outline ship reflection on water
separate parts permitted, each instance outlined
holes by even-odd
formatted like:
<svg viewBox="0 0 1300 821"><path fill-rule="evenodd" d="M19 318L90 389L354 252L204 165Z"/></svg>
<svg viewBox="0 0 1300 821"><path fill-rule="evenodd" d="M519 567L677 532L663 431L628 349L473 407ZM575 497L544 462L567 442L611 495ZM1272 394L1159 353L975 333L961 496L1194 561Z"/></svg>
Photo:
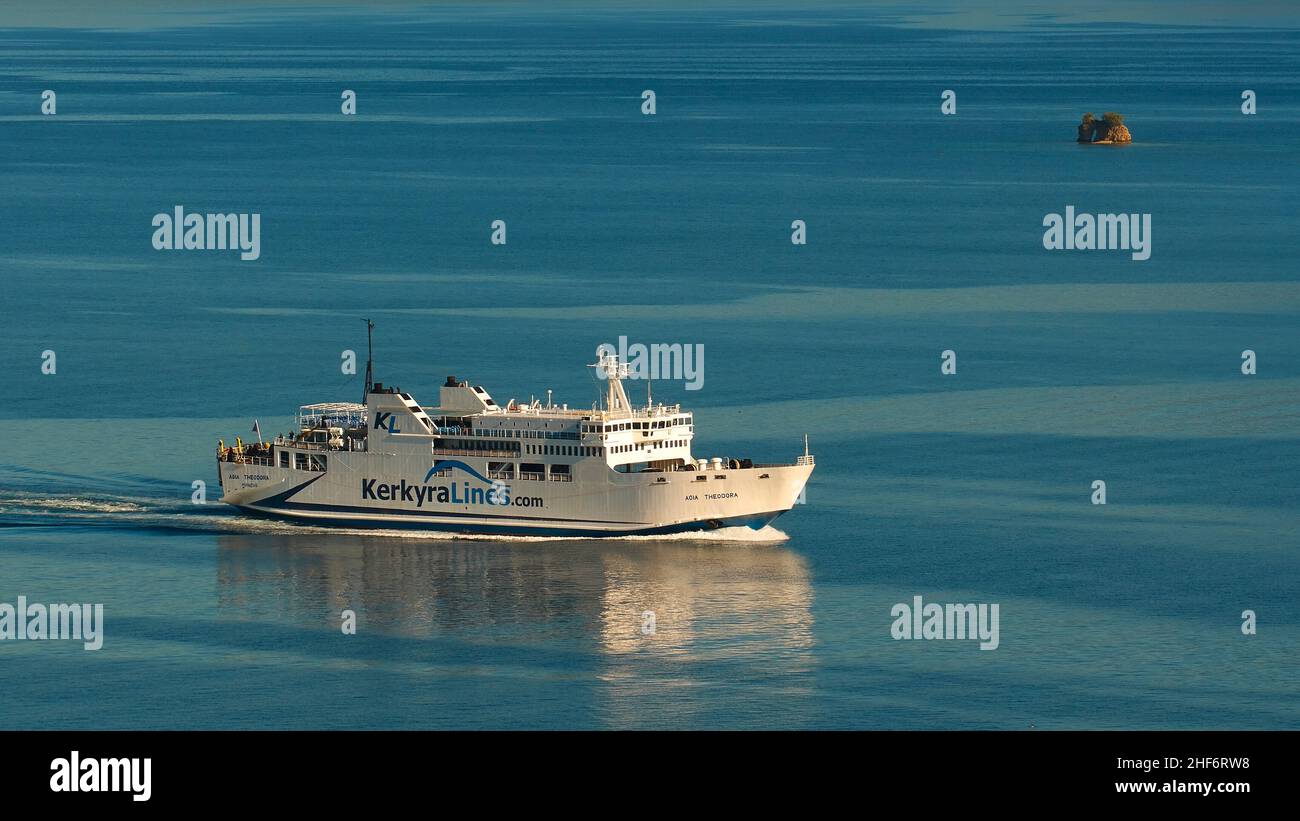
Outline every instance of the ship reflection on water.
<svg viewBox="0 0 1300 821"><path fill-rule="evenodd" d="M637 724L636 715L649 686L663 695L711 681L757 677L789 690L802 689L813 670L812 588L805 559L778 543L589 540L509 542L417 539L361 535L289 535L245 534L219 536L218 601L222 618L286 625L350 642L372 636L431 641L421 659L436 667L446 643L469 647L483 669L536 666L546 676L569 664L573 675L595 686L593 708L613 725ZM343 610L357 613L357 637L342 637L340 627Z"/></svg>
<svg viewBox="0 0 1300 821"><path fill-rule="evenodd" d="M776 544L585 540L517 542L412 539L359 535L220 535L219 604L227 618L280 621L338 631L343 610L355 611L361 629L416 638L442 631L476 631L512 625L553 634L570 632L562 625L584 624L606 653L617 654L655 646L665 652L680 652L692 644L762 635L792 650L811 644L811 589L804 559Z"/></svg>

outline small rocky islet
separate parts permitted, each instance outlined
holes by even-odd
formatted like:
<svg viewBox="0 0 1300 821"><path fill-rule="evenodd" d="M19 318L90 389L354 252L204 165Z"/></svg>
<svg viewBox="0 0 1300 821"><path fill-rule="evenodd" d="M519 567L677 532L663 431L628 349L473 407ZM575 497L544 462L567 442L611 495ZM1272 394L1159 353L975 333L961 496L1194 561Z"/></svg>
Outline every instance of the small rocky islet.
<svg viewBox="0 0 1300 821"><path fill-rule="evenodd" d="M1084 114L1081 122L1077 128L1077 142L1088 144L1127 144L1132 142L1131 134L1125 125L1123 115L1116 112L1105 112L1099 120L1090 112Z"/></svg>

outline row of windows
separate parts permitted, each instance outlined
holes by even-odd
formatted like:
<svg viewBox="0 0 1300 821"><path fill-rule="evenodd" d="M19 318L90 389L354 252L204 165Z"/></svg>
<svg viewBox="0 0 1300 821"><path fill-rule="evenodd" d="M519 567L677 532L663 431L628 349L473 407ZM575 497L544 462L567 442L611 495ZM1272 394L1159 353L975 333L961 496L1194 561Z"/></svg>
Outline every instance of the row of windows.
<svg viewBox="0 0 1300 821"><path fill-rule="evenodd" d="M435 450L482 452L486 453L490 452L505 451L518 452L520 447L519 443L511 442L504 443L474 439L439 439L434 441L433 446Z"/></svg>
<svg viewBox="0 0 1300 821"><path fill-rule="evenodd" d="M687 416L678 418L640 422L625 422L604 424L594 423L581 425L583 433L600 433L615 432L627 430L649 430L664 429L684 424L689 424L691 417Z"/></svg>
<svg viewBox="0 0 1300 821"><path fill-rule="evenodd" d="M443 426L438 428L438 434L445 435L480 436L494 438L503 438L526 439L530 438L547 439L576 440L580 438L579 431L557 431L524 429L480 428L474 430L459 426ZM645 431L671 428L678 424L682 424L682 420L655 420L657 421L612 423L607 425L593 424L581 424L581 433L606 433L630 430L640 430ZM687 424L687 429L694 429L692 425Z"/></svg>
<svg viewBox="0 0 1300 821"><path fill-rule="evenodd" d="M620 453L629 452L642 449L648 449L657 443L644 443L612 446L611 453ZM668 440L658 444L662 447L680 447L686 445L686 440Z"/></svg>
<svg viewBox="0 0 1300 821"><path fill-rule="evenodd" d="M597 449L577 446L561 445L531 445L527 444L523 446L526 453L542 455L587 456L595 454L589 452Z"/></svg>
<svg viewBox="0 0 1300 821"><path fill-rule="evenodd" d="M526 454L592 457L604 457L607 453L614 454L628 452L640 449L648 449L648 443L639 444L617 445L609 448L599 447L556 445L523 445ZM686 445L686 440L671 440L660 443L665 447L678 447Z"/></svg>
<svg viewBox="0 0 1300 821"><path fill-rule="evenodd" d="M576 440L580 438L577 431L549 431L541 430L481 428L474 432L465 431L471 435L477 435L495 438L530 438Z"/></svg>

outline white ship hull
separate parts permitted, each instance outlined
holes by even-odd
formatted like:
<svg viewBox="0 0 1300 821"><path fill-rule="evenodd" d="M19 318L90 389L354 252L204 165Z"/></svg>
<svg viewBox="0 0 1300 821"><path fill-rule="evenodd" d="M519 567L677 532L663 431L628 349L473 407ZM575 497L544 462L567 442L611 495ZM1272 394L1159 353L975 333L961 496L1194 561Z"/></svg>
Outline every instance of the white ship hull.
<svg viewBox="0 0 1300 821"><path fill-rule="evenodd" d="M457 456L444 459L359 452L330 452L325 472L232 462L219 462L224 501L249 512L318 524L382 528L409 528L460 533L580 536L652 535L740 526L761 528L794 506L814 468L808 464L697 471L622 473L596 462L575 465L571 481L504 480L497 483L498 492L493 496L486 458ZM443 474L428 475L436 464Z"/></svg>

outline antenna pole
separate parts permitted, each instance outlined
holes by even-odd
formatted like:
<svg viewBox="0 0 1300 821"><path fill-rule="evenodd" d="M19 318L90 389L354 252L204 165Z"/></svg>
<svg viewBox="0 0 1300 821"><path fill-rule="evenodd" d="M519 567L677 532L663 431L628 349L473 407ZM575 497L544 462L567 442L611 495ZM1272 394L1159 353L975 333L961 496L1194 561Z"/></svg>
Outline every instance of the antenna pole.
<svg viewBox="0 0 1300 821"><path fill-rule="evenodd" d="M372 332L375 324L368 318L363 319L367 324L367 333L368 353L366 373L361 402L365 404L367 396L372 386L373 372L373 355Z"/></svg>

